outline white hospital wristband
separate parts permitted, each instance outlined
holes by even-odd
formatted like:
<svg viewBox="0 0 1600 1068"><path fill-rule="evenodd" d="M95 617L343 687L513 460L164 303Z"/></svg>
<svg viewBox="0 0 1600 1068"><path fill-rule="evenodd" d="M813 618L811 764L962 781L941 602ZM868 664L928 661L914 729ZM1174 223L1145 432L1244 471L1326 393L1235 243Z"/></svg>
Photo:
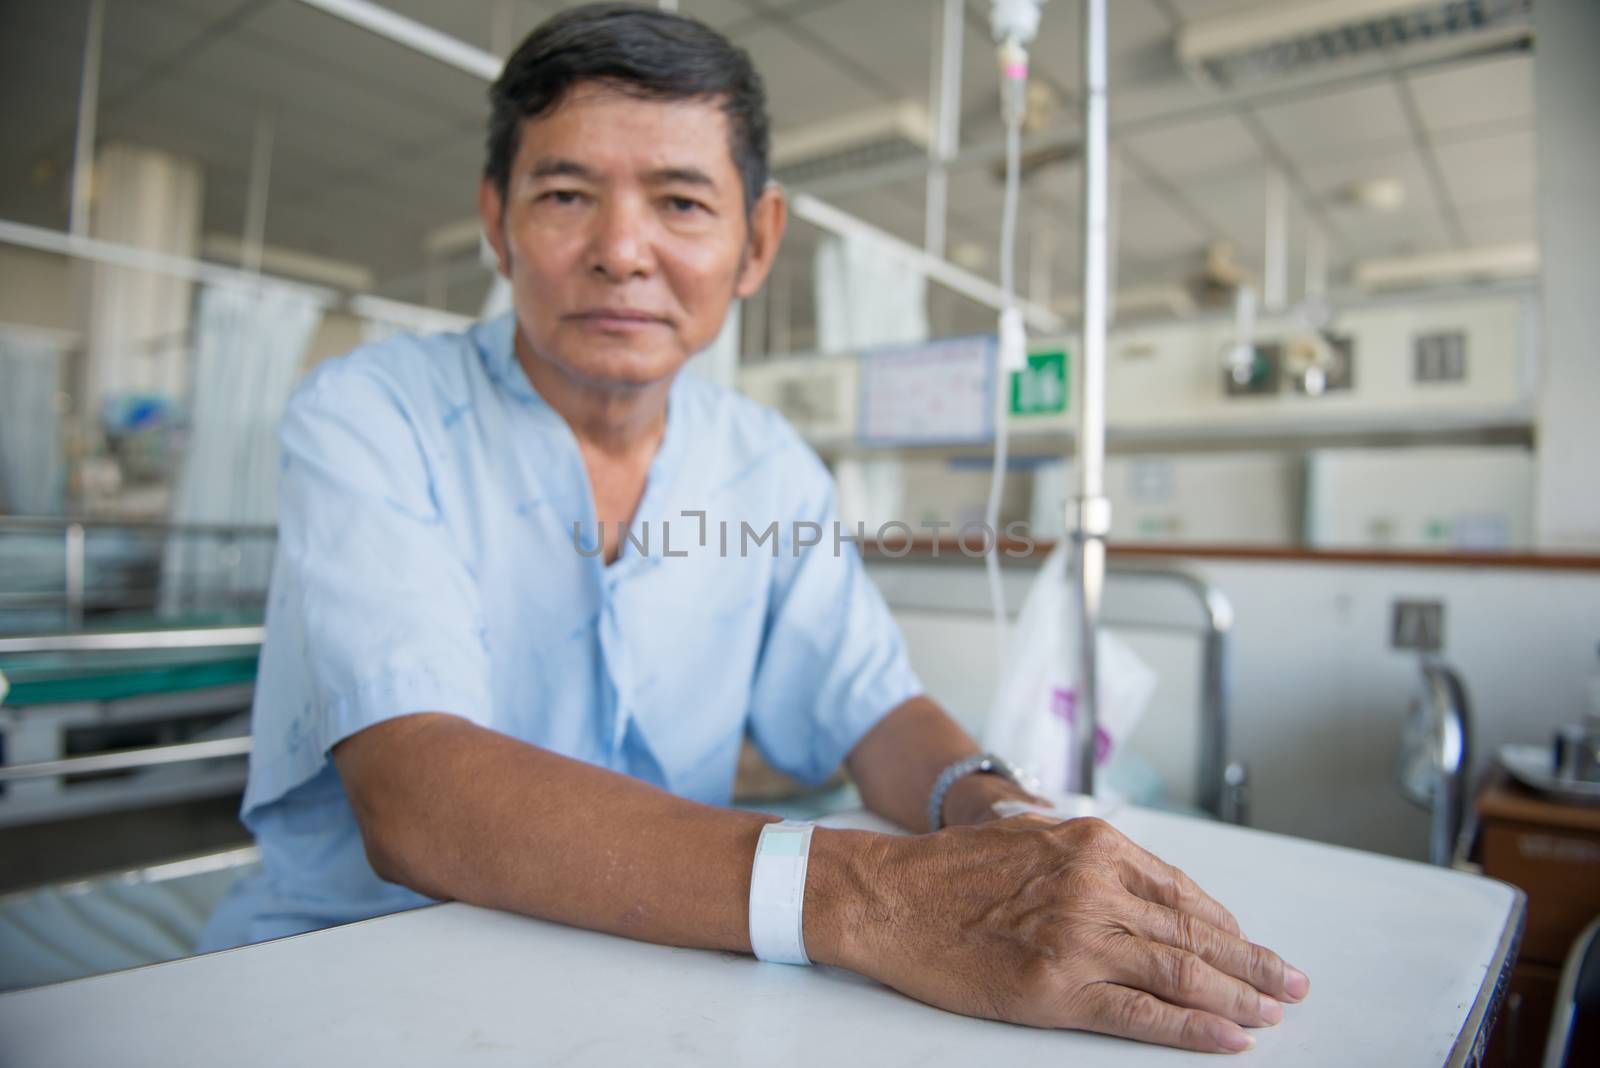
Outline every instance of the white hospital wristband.
<svg viewBox="0 0 1600 1068"><path fill-rule="evenodd" d="M813 828L812 823L786 821L766 824L759 838L753 866L749 904L749 935L753 953L758 959L768 962L803 965L812 964L804 948L802 919L806 878Z"/></svg>

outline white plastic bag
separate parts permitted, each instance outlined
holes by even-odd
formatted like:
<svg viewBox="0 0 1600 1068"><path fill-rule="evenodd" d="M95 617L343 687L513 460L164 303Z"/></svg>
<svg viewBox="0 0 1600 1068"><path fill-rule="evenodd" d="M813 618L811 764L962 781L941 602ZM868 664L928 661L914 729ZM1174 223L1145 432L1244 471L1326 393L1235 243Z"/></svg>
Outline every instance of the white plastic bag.
<svg viewBox="0 0 1600 1068"><path fill-rule="evenodd" d="M1005 675L984 729L984 747L1030 771L1037 779L1039 790L1048 797L1077 791L1072 759L1073 739L1079 703L1079 672L1075 657L1078 614L1066 580L1069 543L1063 540L1048 557L1026 598L1013 637ZM1100 713L1096 733L1096 766L1103 769L1119 746L1131 736L1154 691L1158 678L1117 635L1101 628L1096 653L1100 695ZM1105 775L1098 775L1096 794L1104 795Z"/></svg>

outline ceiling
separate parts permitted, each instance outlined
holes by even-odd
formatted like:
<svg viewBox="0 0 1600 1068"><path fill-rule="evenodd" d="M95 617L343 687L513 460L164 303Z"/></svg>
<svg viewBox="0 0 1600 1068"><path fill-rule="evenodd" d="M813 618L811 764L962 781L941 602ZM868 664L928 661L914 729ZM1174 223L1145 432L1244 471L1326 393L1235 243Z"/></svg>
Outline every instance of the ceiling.
<svg viewBox="0 0 1600 1068"><path fill-rule="evenodd" d="M1109 32L1117 279L1124 286L1170 282L1193 270L1209 240L1231 240L1247 268L1259 269L1265 233L1263 202L1269 160L1283 169L1292 195L1292 264L1312 219L1327 233L1335 272L1362 258L1534 239L1532 59L1525 50L1379 73L1310 89L1230 94L1196 85L1174 60L1173 35L1185 21L1246 5L1252 0L1115 0ZM204 231L236 235L242 231L257 118L270 115L273 133L266 243L369 268L384 294L417 301L428 295L424 235L472 216L486 109L482 82L292 0L117 0L107 5L98 130L101 140L126 139L193 157L205 165ZM940 0L680 0L680 10L720 29L750 52L767 82L774 127L781 131L883 103L928 99ZM0 124L0 218L63 229L66 225L70 165L88 0L9 0L0 6L0 62L7 102ZM1023 271L1038 291L1064 295L1075 287L1077 167L1063 163L1037 171L1025 185ZM386 0L386 6L480 47L502 54L543 18L570 4L555 0ZM1001 186L986 164L958 170L951 179L950 248L993 276ZM922 243L925 180L902 169L899 175L863 175L839 185L829 200L910 241ZM985 0L968 0L963 69L963 147L991 145L1001 133ZM1079 18L1076 3L1051 0L1034 53L1035 73L1053 85L1061 106L1042 136L1070 136L1075 126ZM1353 182L1382 178L1403 183L1405 205L1389 215L1345 205L1342 194ZM795 278L807 275L805 227L798 227L785 269ZM445 295L469 308L484 281L473 276Z"/></svg>

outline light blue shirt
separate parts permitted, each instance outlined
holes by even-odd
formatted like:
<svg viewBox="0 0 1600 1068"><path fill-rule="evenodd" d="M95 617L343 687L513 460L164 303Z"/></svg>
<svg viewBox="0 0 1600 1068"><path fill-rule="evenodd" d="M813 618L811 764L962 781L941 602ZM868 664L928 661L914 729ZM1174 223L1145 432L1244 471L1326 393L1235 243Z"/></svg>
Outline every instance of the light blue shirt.
<svg viewBox="0 0 1600 1068"><path fill-rule="evenodd" d="M599 557L595 513L585 468L569 425L535 392L514 356L510 315L453 334L395 338L322 365L298 390L283 421L279 537L252 721L254 744L242 815L262 848L262 870L238 884L212 920L203 949L254 942L425 904L428 899L374 874L329 751L339 741L382 720L420 711L447 712L545 748L713 805L729 802L741 739L748 734L771 764L807 784L823 781L886 713L921 691L892 618L836 516L832 478L814 454L775 411L684 373L670 389L666 430L622 554L610 567Z"/></svg>

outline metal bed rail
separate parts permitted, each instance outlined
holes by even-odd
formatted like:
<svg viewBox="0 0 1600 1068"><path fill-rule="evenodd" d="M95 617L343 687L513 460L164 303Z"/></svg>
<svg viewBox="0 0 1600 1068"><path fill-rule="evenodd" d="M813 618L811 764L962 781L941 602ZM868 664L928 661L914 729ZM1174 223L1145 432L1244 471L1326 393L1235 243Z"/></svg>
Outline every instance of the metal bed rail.
<svg viewBox="0 0 1600 1068"><path fill-rule="evenodd" d="M252 737L246 735L117 751L13 765L0 765L0 784L22 780L109 772L248 755L252 746Z"/></svg>
<svg viewBox="0 0 1600 1068"><path fill-rule="evenodd" d="M234 626L94 632L67 632L5 637L0 637L0 655L56 654L163 651L182 649L259 646L264 636L264 625L240 625Z"/></svg>
<svg viewBox="0 0 1600 1068"><path fill-rule="evenodd" d="M1243 763L1229 760L1232 685L1230 652L1234 612L1230 601L1221 591L1191 572L1172 567L1114 564L1107 568L1108 577L1147 580L1166 584L1189 594L1202 614L1201 642L1202 650L1200 716L1200 746L1197 755L1197 800L1201 808L1225 822L1244 825L1248 820L1248 770ZM1127 625L1107 612L1106 622Z"/></svg>
<svg viewBox="0 0 1600 1068"><path fill-rule="evenodd" d="M106 531L147 535L164 545L173 538L215 539L223 543L221 582L227 599L250 601L264 600L265 591L240 591L239 576L243 556L240 547L243 542L276 540L277 531L274 525L213 523L182 523L124 518L77 516L0 516L0 536L60 535L64 584L60 595L11 594L0 590L0 606L63 606L68 627L81 627L87 607L129 607L140 603L136 597L98 595L91 598L88 589L88 539L91 532Z"/></svg>
<svg viewBox="0 0 1600 1068"><path fill-rule="evenodd" d="M116 652L156 652L186 649L259 647L265 634L263 625L244 625L96 632L65 632L0 638L0 656L14 656ZM130 770L248 755L252 744L250 735L243 735L113 751L17 764L0 764L0 784L57 777Z"/></svg>
<svg viewBox="0 0 1600 1068"><path fill-rule="evenodd" d="M1234 613L1230 602L1222 592L1190 572L1171 567L1118 564L1108 567L1108 577L1160 583L1187 595L1199 612L1202 649L1199 747L1196 757L1198 807L1226 822L1241 824L1248 821L1248 772L1244 764L1229 760L1231 692L1230 647ZM149 651L227 646L259 646L265 628L255 625L90 633L60 633L0 638L0 655ZM245 737L71 758L28 765L0 766L0 780L147 766L162 763L203 760L248 752L249 738ZM1118 625L1153 626L1149 620L1131 620L1117 615L1114 604L1105 621ZM227 752L206 748L225 741L241 748ZM97 761L92 767L79 761Z"/></svg>

